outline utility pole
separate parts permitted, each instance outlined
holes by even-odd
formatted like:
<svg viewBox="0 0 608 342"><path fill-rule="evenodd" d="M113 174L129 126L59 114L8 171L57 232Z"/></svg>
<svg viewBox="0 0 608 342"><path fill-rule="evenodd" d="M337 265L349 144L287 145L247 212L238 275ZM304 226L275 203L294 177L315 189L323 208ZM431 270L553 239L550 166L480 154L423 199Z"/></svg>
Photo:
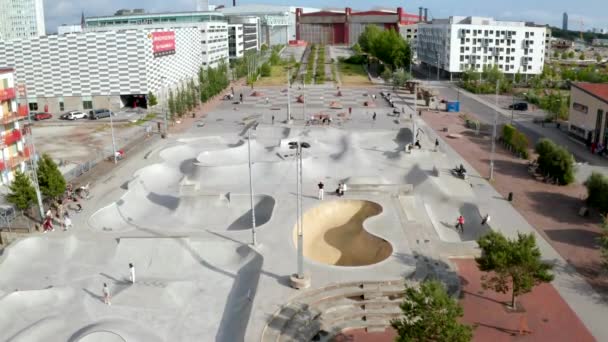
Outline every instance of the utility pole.
<svg viewBox="0 0 608 342"><path fill-rule="evenodd" d="M512 97L511 114L511 118L510 125L513 125L514 117L515 98L515 94L513 92Z"/></svg>
<svg viewBox="0 0 608 342"><path fill-rule="evenodd" d="M290 90L291 86L290 82L290 78L291 66L288 70L287 75L287 121L285 122L289 123L291 119L291 114L290 95Z"/></svg>
<svg viewBox="0 0 608 342"><path fill-rule="evenodd" d="M113 114L114 113L110 112L110 118L111 134L112 140L113 156L114 164L116 164L117 163L116 148L115 138L113 126L113 120L112 118Z"/></svg>
<svg viewBox="0 0 608 342"><path fill-rule="evenodd" d="M44 217L44 210L37 172L37 156L36 152L31 118L29 110L29 105L27 101L27 90L25 84L22 85L24 100L25 98L26 113L28 120L28 128L30 136L29 143L32 150L30 157L30 162L32 170L32 179L36 194L39 210L41 221ZM17 112L19 109L19 104L17 101ZM17 87L17 92L20 93L18 85Z"/></svg>
<svg viewBox="0 0 608 342"><path fill-rule="evenodd" d="M168 133L168 121L167 119L169 107L169 102L168 104L169 98L169 90L166 84L166 78L164 77L162 78L163 82L163 83L165 98L163 109L164 115L164 127L165 137L167 137Z"/></svg>
<svg viewBox="0 0 608 342"><path fill-rule="evenodd" d="M249 174L250 196L251 213L252 229L252 245L256 247L256 226L255 213L254 196L252 176L252 172L251 149L251 128L248 131L248 154Z"/></svg>
<svg viewBox="0 0 608 342"><path fill-rule="evenodd" d="M416 126L415 122L417 113L417 85L418 84L414 83L414 104L413 109L414 107L414 112L412 116L412 147L414 146L415 142Z"/></svg>
<svg viewBox="0 0 608 342"><path fill-rule="evenodd" d="M297 196L296 201L297 225L297 247L298 251L297 260L297 273L291 276L290 279L292 287L299 289L310 287L310 276L304 273L303 258L303 214L302 206L303 198L302 200L303 180L302 171L303 167L302 162L302 149L310 148L310 144L306 142L297 141L288 142L290 149L295 149L296 173L296 178Z"/></svg>
<svg viewBox="0 0 608 342"><path fill-rule="evenodd" d="M491 146L490 165L490 175L489 179L492 180L494 179L494 164L495 144L497 132L498 107L498 98L499 84L499 80L497 80L496 83L495 106L495 112L493 126L492 142Z"/></svg>
<svg viewBox="0 0 608 342"><path fill-rule="evenodd" d="M439 52L438 50L436 54L437 66L437 81L439 81L440 70L439 67Z"/></svg>

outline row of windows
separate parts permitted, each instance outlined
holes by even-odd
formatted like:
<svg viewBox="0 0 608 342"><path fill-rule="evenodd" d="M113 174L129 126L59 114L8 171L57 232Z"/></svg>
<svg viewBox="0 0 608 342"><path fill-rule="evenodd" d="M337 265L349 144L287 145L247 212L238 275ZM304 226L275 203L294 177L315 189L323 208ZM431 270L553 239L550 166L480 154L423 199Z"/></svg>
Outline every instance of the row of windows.
<svg viewBox="0 0 608 342"><path fill-rule="evenodd" d="M83 100L82 103L83 109L86 110L93 109L93 102L89 100ZM39 107L37 102L29 102L28 104L30 112L31 111L38 111ZM63 112L64 110L65 112L65 105L63 101L59 101L59 111Z"/></svg>
<svg viewBox="0 0 608 342"><path fill-rule="evenodd" d="M491 64L471 64L461 63L460 66L460 71L464 71L468 70L472 68L479 70L484 70L481 68L486 67L494 66ZM502 64L498 64L498 68L503 70L506 71L515 71L516 69L514 65ZM533 66L529 65L523 65L519 67L518 66L517 70L531 70Z"/></svg>

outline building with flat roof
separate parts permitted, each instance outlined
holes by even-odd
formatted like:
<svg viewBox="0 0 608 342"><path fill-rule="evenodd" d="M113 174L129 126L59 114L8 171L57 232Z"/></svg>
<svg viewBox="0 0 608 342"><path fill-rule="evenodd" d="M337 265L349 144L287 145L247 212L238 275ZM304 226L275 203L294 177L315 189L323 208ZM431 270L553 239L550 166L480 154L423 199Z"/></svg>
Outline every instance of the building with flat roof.
<svg viewBox="0 0 608 342"><path fill-rule="evenodd" d="M229 53L229 57L231 60L243 57L244 53L243 29L243 25L239 24L228 24Z"/></svg>
<svg viewBox="0 0 608 342"><path fill-rule="evenodd" d="M454 16L447 19L434 19L430 22L419 24L417 50L418 60L425 66L442 70L445 75L459 74L468 70L482 71L486 68L495 66L501 71L507 74L535 75L542 73L545 57L546 27L524 22L499 21L492 18L480 17L460 17Z"/></svg>
<svg viewBox="0 0 608 342"><path fill-rule="evenodd" d="M258 51L261 46L259 34L260 30L260 21L258 17L254 16L229 16L228 19L230 24L237 24L242 26L243 32L243 43L244 51Z"/></svg>
<svg viewBox="0 0 608 342"><path fill-rule="evenodd" d="M573 82L571 85L569 120L569 132L574 136L585 141L589 146L593 143L608 146L608 84L603 84L580 82Z"/></svg>
<svg viewBox="0 0 608 342"><path fill-rule="evenodd" d="M57 27L57 34L61 35L69 33L75 33L82 32L83 30L82 25L62 25Z"/></svg>
<svg viewBox="0 0 608 342"><path fill-rule="evenodd" d="M45 35L45 25L43 0L0 0L0 40L27 39L34 37Z"/></svg>
<svg viewBox="0 0 608 342"><path fill-rule="evenodd" d="M106 108L117 110L124 106L146 106L145 99L148 92L159 93L167 86L174 86L197 77L199 71L206 61L203 47L210 31L220 24L226 27L227 23L207 22L201 26L170 29L160 29L134 28L122 30L95 31L38 37L25 41L20 40L0 41L0 61L16 70L15 75L16 82L26 85L27 95L27 104L31 110L41 110L46 108L53 113L75 110L88 110L94 108Z"/></svg>
<svg viewBox="0 0 608 342"><path fill-rule="evenodd" d="M28 112L26 106L17 106L18 87L14 78L14 68L0 67L0 116L1 120L0 145L0 184L8 185L14 178L14 173L18 170L24 172L26 168L26 162L30 159L31 153L29 148L26 144L25 137L28 133L29 129L25 127L21 127L19 120L25 118Z"/></svg>
<svg viewBox="0 0 608 342"><path fill-rule="evenodd" d="M259 23L260 27L259 36L260 45L265 44L269 46L281 44L286 45L291 40L296 40L296 7L292 6L269 5L251 4L245 4L232 7L224 7L215 9L219 13L223 13L226 17L239 16L254 16L259 18ZM303 13L314 12L320 10L315 8L302 8Z"/></svg>
<svg viewBox="0 0 608 342"><path fill-rule="evenodd" d="M419 15L408 14L400 7L395 10L375 10L356 12L347 7L343 10L337 11L329 10L325 10L317 12L305 13L300 7L296 11L296 39L318 44L343 44L352 45L356 43L367 25L376 25L385 29L393 29L400 33L399 25L413 24L419 21Z"/></svg>

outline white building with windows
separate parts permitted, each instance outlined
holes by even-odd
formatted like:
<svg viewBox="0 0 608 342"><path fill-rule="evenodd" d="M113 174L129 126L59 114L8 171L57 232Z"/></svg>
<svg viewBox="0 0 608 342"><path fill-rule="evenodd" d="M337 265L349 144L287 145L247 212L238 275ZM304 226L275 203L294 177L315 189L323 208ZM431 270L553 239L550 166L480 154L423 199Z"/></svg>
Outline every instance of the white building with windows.
<svg viewBox="0 0 608 342"><path fill-rule="evenodd" d="M428 23L420 23L418 27L417 52L419 61L424 65L442 70L444 76L461 73L467 70L483 71L483 68L497 66L499 70L507 74L535 75L542 72L545 59L545 45L546 27L532 24L533 23L500 21L484 17L460 17L454 16L447 19L435 19Z"/></svg>
<svg viewBox="0 0 608 342"><path fill-rule="evenodd" d="M0 40L4 40L27 39L45 35L45 28L43 0L0 0Z"/></svg>
<svg viewBox="0 0 608 342"><path fill-rule="evenodd" d="M242 26L243 30L243 43L244 51L248 51L252 50L256 51L260 50L261 46L260 39L260 19L255 16L229 16L228 19L230 24L237 24Z"/></svg>
<svg viewBox="0 0 608 342"><path fill-rule="evenodd" d="M229 59L235 59L243 57L244 53L243 27L244 25L236 24L228 24L229 48Z"/></svg>

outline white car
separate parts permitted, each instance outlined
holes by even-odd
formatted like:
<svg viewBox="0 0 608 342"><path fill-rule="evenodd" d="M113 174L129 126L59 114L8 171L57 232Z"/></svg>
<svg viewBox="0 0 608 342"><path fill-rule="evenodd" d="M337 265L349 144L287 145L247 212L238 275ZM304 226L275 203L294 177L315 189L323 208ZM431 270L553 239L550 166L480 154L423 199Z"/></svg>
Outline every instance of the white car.
<svg viewBox="0 0 608 342"><path fill-rule="evenodd" d="M67 113L66 118L68 120L84 119L88 117L89 116L85 113L80 111L71 111Z"/></svg>

